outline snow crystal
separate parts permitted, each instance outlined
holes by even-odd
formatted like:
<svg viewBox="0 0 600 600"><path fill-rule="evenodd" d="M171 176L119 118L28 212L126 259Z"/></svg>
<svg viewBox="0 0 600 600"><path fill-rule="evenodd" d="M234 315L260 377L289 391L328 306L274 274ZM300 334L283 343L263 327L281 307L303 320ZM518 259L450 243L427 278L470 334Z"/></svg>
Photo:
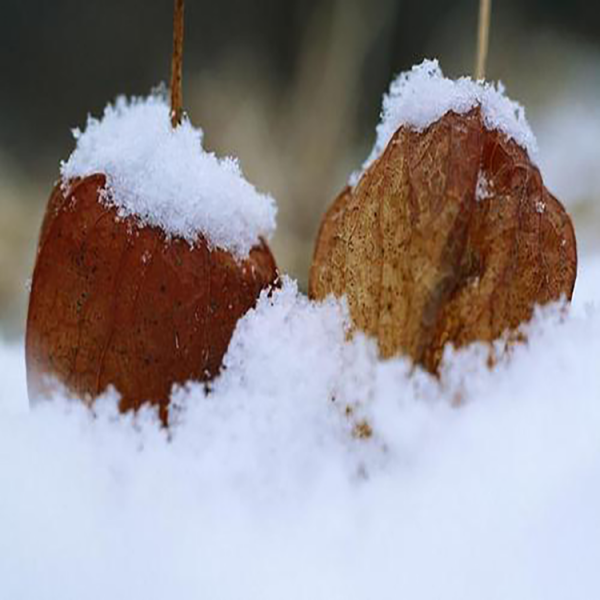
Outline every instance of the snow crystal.
<svg viewBox="0 0 600 600"><path fill-rule="evenodd" d="M485 200L491 197L492 193L490 188L490 184L482 170L481 172L480 170L477 181L475 197L478 202Z"/></svg>
<svg viewBox="0 0 600 600"><path fill-rule="evenodd" d="M384 97L381 117L381 121L377 127L377 137L373 150L360 171L353 174L350 179L350 185L354 186L368 167L382 154L390 140L399 127L406 126L421 132L449 111L465 114L479 104L481 108L484 124L489 130L498 130L514 140L528 152L530 159L534 160L537 154L537 142L526 120L524 108L519 104L509 99L504 93L504 87L500 82L496 85L463 77L455 81L444 77L437 60L426 60L409 71L401 74L391 83L390 90Z"/></svg>
<svg viewBox="0 0 600 600"><path fill-rule="evenodd" d="M117 208L120 216L135 216L140 224L161 227L167 235L183 237L193 244L201 233L212 246L225 248L243 259L261 237L269 238L274 230L276 210L274 200L269 196L261 194L244 178L237 160L230 158L219 158L202 148L202 131L193 127L186 116L176 129L171 128L169 106L163 97L153 94L149 98L126 99L120 96L114 105L108 105L101 120L89 117L85 131L74 130L76 149L61 167L62 181L104 172L108 181L104 200Z"/></svg>
<svg viewBox="0 0 600 600"><path fill-rule="evenodd" d="M96 403L94 415L81 404L60 397L28 409L21 347L0 344L0 585L0 598L157 599L161 598L262 599L438 599L587 600L600 597L600 368L600 258L583 261L575 305L568 311L557 305L540 310L527 328L530 343L517 346L491 370L486 366L487 350L478 345L446 354L441 381L399 359L379 361L373 343L360 336L347 339L348 309L332 299L320 304L309 302L289 279L273 295L263 294L257 306L240 321L225 360L227 368L208 394L202 385L190 384L174 391L175 415L168 435L150 411L120 416L111 392ZM354 423L367 419L374 434L365 440L353 436Z"/></svg>

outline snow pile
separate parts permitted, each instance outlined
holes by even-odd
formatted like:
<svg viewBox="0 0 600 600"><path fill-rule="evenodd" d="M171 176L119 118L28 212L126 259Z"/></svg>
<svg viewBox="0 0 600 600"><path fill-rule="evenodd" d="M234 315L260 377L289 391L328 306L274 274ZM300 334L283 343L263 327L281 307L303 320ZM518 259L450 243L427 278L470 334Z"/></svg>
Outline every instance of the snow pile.
<svg viewBox="0 0 600 600"><path fill-rule="evenodd" d="M193 244L201 233L214 246L229 250L239 257L245 257L261 236L268 239L274 230L276 210L274 200L269 196L258 193L244 178L237 160L230 158L220 159L202 148L202 131L193 127L187 118L175 130L171 127L169 106L161 96L154 95L147 98L127 99L119 97L114 105L108 105L101 120L89 117L85 131L73 130L78 144L69 159L60 166L64 184L73 178L103 173L107 176L106 202L117 207L121 216L136 216L141 225L159 226L170 236L181 236Z"/></svg>
<svg viewBox="0 0 600 600"><path fill-rule="evenodd" d="M227 368L209 395L194 383L173 393L177 411L169 435L159 429L152 413L118 416L111 394L97 403L95 417L79 403L59 398L28 411L20 348L0 347L3 382L0 392L0 598L120 599L199 598L224 599L438 599L587 600L600 596L600 366L600 283L593 279L600 261L591 270L584 264L580 300L565 316L560 307L546 307L527 327L530 341L503 358L492 372L485 365L486 352L478 345L447 356L441 382L415 370L404 360L378 361L373 345L361 337L346 340L347 310L333 301L312 305L289 280L270 298L264 294L257 307L240 322L226 359ZM374 434L363 440L352 435L355 425L366 420Z"/></svg>
<svg viewBox="0 0 600 600"><path fill-rule="evenodd" d="M365 171L383 152L396 131L403 125L421 132L451 110L459 114L467 113L476 106L480 105L485 126L491 130L498 130L514 140L528 152L530 159L534 160L537 153L537 142L526 120L524 108L518 103L505 96L502 83L495 85L481 81L475 81L468 77L462 77L455 81L444 77L437 60L424 60L421 64L414 66L410 71L400 74L391 84L389 92L384 96L381 118L376 130L377 136L373 150L361 170L351 176L350 185L355 185Z"/></svg>

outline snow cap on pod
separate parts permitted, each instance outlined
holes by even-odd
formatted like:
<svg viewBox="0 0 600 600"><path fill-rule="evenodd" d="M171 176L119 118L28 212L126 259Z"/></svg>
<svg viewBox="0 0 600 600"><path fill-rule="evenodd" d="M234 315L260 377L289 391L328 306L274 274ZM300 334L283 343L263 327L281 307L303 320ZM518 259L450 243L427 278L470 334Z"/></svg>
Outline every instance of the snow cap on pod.
<svg viewBox="0 0 600 600"><path fill-rule="evenodd" d="M475 81L469 77L462 77L456 80L449 79L444 76L437 60L425 60L420 64L415 66L409 71L400 74L391 84L389 92L384 96L380 122L376 128L377 137L372 151L361 170L351 175L350 184L355 185L368 167L382 154L393 135L402 125L421 132L450 111L464 115L475 107L480 106L484 124L487 129L500 131L513 140L528 152L530 160L535 161L537 153L537 143L526 119L523 106L507 97L502 83L493 84L482 81Z"/></svg>
<svg viewBox="0 0 600 600"><path fill-rule="evenodd" d="M135 216L140 226L159 226L167 235L184 238L193 245L201 234L211 247L226 249L239 258L245 258L261 237L269 240L275 228L276 205L272 197L260 193L244 178L237 159L219 158L202 148L203 131L193 127L186 116L177 128L171 128L169 103L160 95L152 95L146 98L127 99L123 96L107 106L101 119L89 117L84 131L74 130L76 147L68 160L61 165L62 180L65 185L72 179L103 172L107 182L103 202L116 207L121 217Z"/></svg>

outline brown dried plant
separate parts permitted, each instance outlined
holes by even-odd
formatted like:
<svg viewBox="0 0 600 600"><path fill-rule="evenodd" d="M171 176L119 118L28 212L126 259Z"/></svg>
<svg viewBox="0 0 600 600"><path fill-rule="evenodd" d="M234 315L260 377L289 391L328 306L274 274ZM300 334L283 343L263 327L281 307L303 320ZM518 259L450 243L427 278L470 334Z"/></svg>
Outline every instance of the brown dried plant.
<svg viewBox="0 0 600 600"><path fill-rule="evenodd" d="M170 238L158 227L138 227L135 217L119 218L117 209L103 201L106 185L106 174L98 173L79 180L59 183L52 192L42 225L30 296L26 336L27 381L30 399L47 394L47 380L57 380L79 396L94 398L111 385L121 394L120 410L136 409L146 402L158 405L162 422L167 423L170 391L173 385L193 380L208 381L217 375L237 322L255 303L261 291L274 284L278 276L275 261L267 244L260 239L244 261L237 260L228 250L212 247L200 233L193 245L178 237ZM177 129L182 119L182 74L184 19L184 0L174 0L173 45L171 92L171 126Z"/></svg>
<svg viewBox="0 0 600 600"><path fill-rule="evenodd" d="M182 238L167 239L163 231L155 227L139 228L133 218L118 219L116 208L106 206L99 198L105 186L105 176L96 174L71 184L67 194L58 185L52 193L42 227L30 298L26 337L27 378L30 397L34 398L45 394L47 377L56 378L76 394L94 398L112 384L122 396L121 410L136 409L146 402L159 405L163 422L167 420L169 394L173 384L194 380L207 381L217 374L238 320L255 302L262 289L270 286L278 278L275 262L266 244L258 244L245 261L237 261L229 252L209 246L200 235L193 248Z"/></svg>
<svg viewBox="0 0 600 600"><path fill-rule="evenodd" d="M522 147L498 131L485 129L479 107L462 116L451 111L421 133L403 126L396 132L381 157L366 171L354 189L346 187L325 215L319 233L310 274L309 296L319 300L330 294L347 297L354 326L377 339L383 358L404 353L433 373L437 371L447 342L459 347L477 340L492 341L531 317L534 306L573 295L577 261L575 236L571 220L558 200L545 188L539 171Z"/></svg>

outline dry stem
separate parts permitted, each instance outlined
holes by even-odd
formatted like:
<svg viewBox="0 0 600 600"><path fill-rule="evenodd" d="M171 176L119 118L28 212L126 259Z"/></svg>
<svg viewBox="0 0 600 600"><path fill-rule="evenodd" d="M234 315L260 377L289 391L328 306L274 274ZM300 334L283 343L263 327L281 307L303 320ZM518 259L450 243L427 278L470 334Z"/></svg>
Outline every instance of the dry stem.
<svg viewBox="0 0 600 600"><path fill-rule="evenodd" d="M480 0L479 15L478 37L477 48L477 53L475 69L475 79L479 80L485 78L485 72L488 49L491 11L491 0Z"/></svg>
<svg viewBox="0 0 600 600"><path fill-rule="evenodd" d="M184 0L174 0L173 42L172 66L171 81L171 123L174 128L178 126L181 122L183 110L182 105L182 74L183 52L184 28Z"/></svg>

